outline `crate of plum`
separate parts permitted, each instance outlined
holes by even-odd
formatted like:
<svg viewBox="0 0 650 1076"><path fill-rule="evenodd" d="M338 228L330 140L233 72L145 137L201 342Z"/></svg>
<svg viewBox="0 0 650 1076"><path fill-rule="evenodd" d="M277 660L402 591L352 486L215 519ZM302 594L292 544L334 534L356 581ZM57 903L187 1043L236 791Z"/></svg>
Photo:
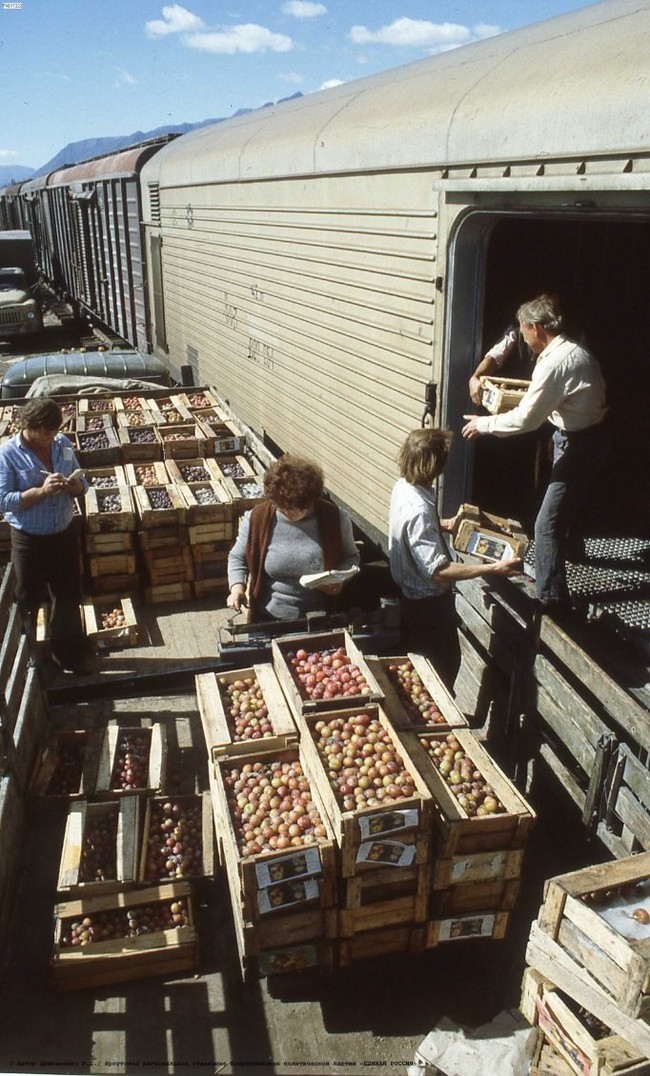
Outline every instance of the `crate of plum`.
<svg viewBox="0 0 650 1076"><path fill-rule="evenodd" d="M213 762L212 793L216 830L219 835L222 861L226 868L233 905L240 915L242 924L279 918L277 930L248 939L254 947L265 949L295 941L322 936L326 928L320 911L334 907L336 884L336 852L333 833L320 796L307 776L298 746L281 749L259 745L238 759L219 759ZM306 912L307 936L300 938L283 933L288 914L294 915Z"/></svg>
<svg viewBox="0 0 650 1076"><path fill-rule="evenodd" d="M162 426L179 425L187 425L194 421L191 411L182 401L180 395L152 398L148 401L148 405L158 424Z"/></svg>
<svg viewBox="0 0 650 1076"><path fill-rule="evenodd" d="M115 410L115 401L111 395L99 395L85 396L80 397L77 402L77 416L104 414L113 414Z"/></svg>
<svg viewBox="0 0 650 1076"><path fill-rule="evenodd" d="M159 427L159 432L163 449L163 458L168 459L186 459L202 455L205 438L202 429L195 423L186 423L184 424L171 424Z"/></svg>
<svg viewBox="0 0 650 1076"><path fill-rule="evenodd" d="M587 979L591 978L612 997L620 1010L629 1016L645 1021L650 1036L650 899L650 851L617 861L600 864L553 878L546 883L544 898L538 917L538 929L558 943Z"/></svg>
<svg viewBox="0 0 650 1076"><path fill-rule="evenodd" d="M214 875L214 828L211 797L209 791L199 795L183 795L147 798L139 872L139 882L158 884Z"/></svg>
<svg viewBox="0 0 650 1076"><path fill-rule="evenodd" d="M116 431L124 463L133 462L160 461L163 457L163 448L156 423L148 425L119 427Z"/></svg>
<svg viewBox="0 0 650 1076"><path fill-rule="evenodd" d="M84 433L102 431L108 428L111 429L114 427L113 414L108 412L103 413L88 413L79 416L76 420L76 433Z"/></svg>
<svg viewBox="0 0 650 1076"><path fill-rule="evenodd" d="M149 412L149 400L145 397L129 394L121 396L114 396L114 403L116 415L118 419L121 412Z"/></svg>
<svg viewBox="0 0 650 1076"><path fill-rule="evenodd" d="M172 886L156 887L62 902L55 907L54 944L51 965L53 981L59 990L79 989L159 975L170 975L196 968L199 958L198 939L194 924L189 883L177 882Z"/></svg>
<svg viewBox="0 0 650 1076"><path fill-rule="evenodd" d="M301 746L309 778L319 791L340 850L340 873L344 879L382 867L387 870L426 865L430 855L431 798L426 784L409 759L401 734L395 729L379 705L369 704L330 712L305 714L297 719Z"/></svg>
<svg viewBox="0 0 650 1076"><path fill-rule="evenodd" d="M244 455L236 455L231 457L224 456L214 461L219 473L220 479L230 478L232 479L255 478L255 471Z"/></svg>
<svg viewBox="0 0 650 1076"><path fill-rule="evenodd" d="M131 532L135 530L136 517L129 487L125 485L114 489L97 489L93 487L88 489L85 499L86 524L89 533L122 532Z"/></svg>
<svg viewBox="0 0 650 1076"><path fill-rule="evenodd" d="M117 802L91 803L84 799L74 801L69 806L59 869L57 891L60 898L69 899L75 897L117 892L135 885L137 878L137 866L139 823L139 801L134 797L125 798Z"/></svg>
<svg viewBox="0 0 650 1076"><path fill-rule="evenodd" d="M130 484L126 476L125 470L121 465L117 464L109 467L90 468L85 471L85 476L89 484L89 486L97 490L108 490L113 491L120 487Z"/></svg>
<svg viewBox="0 0 650 1076"><path fill-rule="evenodd" d="M242 515L256 504L263 500L265 496L261 476L245 477L239 478L224 478L224 484L233 501L235 513L237 517Z"/></svg>
<svg viewBox="0 0 650 1076"><path fill-rule="evenodd" d="M61 728L51 733L41 755L37 760L30 786L30 796L51 799L79 799L95 793L102 738L102 731L92 729L65 729Z"/></svg>
<svg viewBox="0 0 650 1076"><path fill-rule="evenodd" d="M216 460L205 457L197 457L177 461L172 459L165 461L170 480L177 484L190 484L205 483L215 481L221 481L222 477Z"/></svg>
<svg viewBox="0 0 650 1076"><path fill-rule="evenodd" d="M85 632L90 642L96 649L129 647L136 646L139 640L139 633L136 615L132 600L128 597L106 597L85 600L83 608Z"/></svg>
<svg viewBox="0 0 650 1076"><path fill-rule="evenodd" d="M352 700L359 697L365 702L383 700L383 693L364 657L347 630L282 637L272 640L273 666L294 714L349 706Z"/></svg>
<svg viewBox="0 0 650 1076"><path fill-rule="evenodd" d="M159 722L151 726L129 727L108 726L104 735L97 772L96 792L104 797L111 797L127 794L141 795L155 791L163 791L166 753L166 741L164 728Z"/></svg>
<svg viewBox="0 0 650 1076"><path fill-rule="evenodd" d="M218 481L188 484L184 483L179 484L178 488L186 505L186 522L188 526L206 523L229 521L233 519L233 503L222 482Z"/></svg>
<svg viewBox="0 0 650 1076"><path fill-rule="evenodd" d="M121 410L116 413L116 426L118 430L124 428L137 428L159 424L159 415L149 410L142 409L131 411Z"/></svg>
<svg viewBox="0 0 650 1076"><path fill-rule="evenodd" d="M425 781L432 796L434 825L437 831L437 858L467 857L476 853L523 848L534 823L535 814L525 800L479 742L467 729L458 728L450 732L404 732L403 736L410 758Z"/></svg>
<svg viewBox="0 0 650 1076"><path fill-rule="evenodd" d="M207 746L213 760L223 757L233 757L250 752L253 741L265 741L265 747L272 746L283 748L296 743L298 732L272 666L268 664L260 664L252 667L218 674L212 672L199 674L195 678L197 699Z"/></svg>
<svg viewBox="0 0 650 1076"><path fill-rule="evenodd" d="M103 429L76 433L77 451L80 464L85 468L97 468L120 463L122 456L120 444L116 430L110 426Z"/></svg>
<svg viewBox="0 0 650 1076"><path fill-rule="evenodd" d="M172 484L162 486L133 486L133 492L141 528L145 530L161 527L168 527L184 523L186 510L185 503L177 487Z"/></svg>
<svg viewBox="0 0 650 1076"><path fill-rule="evenodd" d="M169 484L170 477L165 461L153 461L149 463L127 463L124 468L126 482L130 487L141 486L164 486Z"/></svg>
<svg viewBox="0 0 650 1076"><path fill-rule="evenodd" d="M178 401L181 406L192 412L200 411L208 409L213 409L218 407L218 403L216 399L210 391L206 389L172 395L171 399L173 402Z"/></svg>
<svg viewBox="0 0 650 1076"><path fill-rule="evenodd" d="M418 653L395 657L367 657L367 663L384 695L384 707L391 721L397 728L406 729L420 728L447 729L458 727L467 727L467 721L429 661Z"/></svg>
<svg viewBox="0 0 650 1076"><path fill-rule="evenodd" d="M216 409L210 412L200 411L193 412L193 418L201 428L205 442L205 454L220 456L221 455L231 456L244 451L246 443L245 435L219 411Z"/></svg>

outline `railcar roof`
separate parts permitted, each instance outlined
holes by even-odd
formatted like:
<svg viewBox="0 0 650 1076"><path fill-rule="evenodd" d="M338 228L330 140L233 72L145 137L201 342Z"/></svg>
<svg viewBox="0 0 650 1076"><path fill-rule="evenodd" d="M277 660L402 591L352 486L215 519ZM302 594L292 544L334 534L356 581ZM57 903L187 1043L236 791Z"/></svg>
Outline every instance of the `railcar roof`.
<svg viewBox="0 0 650 1076"><path fill-rule="evenodd" d="M647 117L650 112L650 0L605 0L581 10L382 73L190 132L161 150L143 169L143 179L168 187L209 181L248 180L278 176L470 164L489 162L642 153L648 150Z"/></svg>

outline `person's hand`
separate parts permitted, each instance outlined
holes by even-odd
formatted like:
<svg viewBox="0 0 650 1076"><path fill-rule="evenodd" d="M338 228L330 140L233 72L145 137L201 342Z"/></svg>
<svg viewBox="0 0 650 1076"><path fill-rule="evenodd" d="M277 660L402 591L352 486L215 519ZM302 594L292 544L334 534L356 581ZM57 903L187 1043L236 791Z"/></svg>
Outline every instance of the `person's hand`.
<svg viewBox="0 0 650 1076"><path fill-rule="evenodd" d="M233 585L227 598L227 606L238 612L247 606L246 595L246 589L243 583Z"/></svg>
<svg viewBox="0 0 650 1076"><path fill-rule="evenodd" d="M443 531L452 532L457 525L462 515L462 510L459 509L457 513L452 517L444 519L440 519L440 526Z"/></svg>
<svg viewBox="0 0 650 1076"><path fill-rule="evenodd" d="M474 404L480 405L482 401L482 393L483 385L482 378L473 374L469 381L469 390L470 396Z"/></svg>
<svg viewBox="0 0 650 1076"><path fill-rule="evenodd" d="M480 431L477 426L478 416L468 415L464 415L463 418L468 421L461 431L463 437L470 440L480 436Z"/></svg>
<svg viewBox="0 0 650 1076"><path fill-rule="evenodd" d="M46 496L50 496L61 492L67 488L67 480L61 473L55 472L56 473L48 474L41 488L43 489Z"/></svg>
<svg viewBox="0 0 650 1076"><path fill-rule="evenodd" d="M332 584L322 585L317 588L324 593L330 595L337 595L342 591L343 587L343 583L336 583Z"/></svg>
<svg viewBox="0 0 650 1076"><path fill-rule="evenodd" d="M493 565L493 573L502 576L509 576L523 573L523 561L519 558L511 558L511 559L500 561Z"/></svg>

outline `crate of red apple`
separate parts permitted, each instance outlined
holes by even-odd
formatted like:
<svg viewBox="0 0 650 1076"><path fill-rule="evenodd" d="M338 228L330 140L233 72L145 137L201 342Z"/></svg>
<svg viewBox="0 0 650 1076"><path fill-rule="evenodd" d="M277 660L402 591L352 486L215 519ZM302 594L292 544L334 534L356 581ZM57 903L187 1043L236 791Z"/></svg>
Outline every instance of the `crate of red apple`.
<svg viewBox="0 0 650 1076"><path fill-rule="evenodd" d="M72 801L69 805L58 877L57 892L63 899L116 892L134 886L136 881L139 825L139 801L134 797L108 802L89 802L85 799Z"/></svg>
<svg viewBox="0 0 650 1076"><path fill-rule="evenodd" d="M54 945L51 963L52 977L59 990L77 989L158 975L168 975L193 969L199 961L198 938L194 925L189 883L176 883L171 887L158 887L62 902L55 907Z"/></svg>
<svg viewBox="0 0 650 1076"><path fill-rule="evenodd" d="M411 653L404 656L388 657L367 657L367 662L385 697L383 705L392 723L400 729L424 728L439 729L467 727L468 721L458 708L452 697L429 661L420 654Z"/></svg>
<svg viewBox="0 0 650 1076"><path fill-rule="evenodd" d="M139 881L143 883L154 882L158 884L195 878L212 876L214 872L214 835L211 798L209 791L199 795L184 795L147 798L146 804L141 857L139 871Z"/></svg>
<svg viewBox="0 0 650 1076"><path fill-rule="evenodd" d="M96 791L107 797L128 794L142 795L152 791L162 790L165 775L166 741L163 727L159 722L150 726L122 727L111 725L106 728L101 749L97 777Z"/></svg>
<svg viewBox="0 0 650 1076"><path fill-rule="evenodd" d="M208 673L198 674L195 678L197 699L208 751L212 758L231 757L247 753L256 742L264 741L264 747L273 746L285 748L298 740L298 732L272 665L260 664L252 667L218 674Z"/></svg>
<svg viewBox="0 0 650 1076"><path fill-rule="evenodd" d="M282 637L272 640L273 665L294 715L349 705L355 699L366 702L383 700L383 693L364 657L347 631L332 632Z"/></svg>
<svg viewBox="0 0 650 1076"><path fill-rule="evenodd" d="M139 634L136 615L132 600L128 597L111 599L106 598L85 600L83 608L85 632L92 645L97 649L136 646L139 640Z"/></svg>

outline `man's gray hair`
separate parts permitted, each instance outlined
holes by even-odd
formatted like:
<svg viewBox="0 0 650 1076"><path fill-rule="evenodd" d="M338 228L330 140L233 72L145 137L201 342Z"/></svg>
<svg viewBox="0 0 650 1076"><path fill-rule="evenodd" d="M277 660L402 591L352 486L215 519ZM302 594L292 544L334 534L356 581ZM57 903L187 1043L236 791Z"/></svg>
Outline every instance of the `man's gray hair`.
<svg viewBox="0 0 650 1076"><path fill-rule="evenodd" d="M542 295L521 305L517 311L517 318L519 322L529 325L539 324L543 328L551 332L556 333L560 331L562 324L562 318L556 302L550 297L546 295Z"/></svg>

